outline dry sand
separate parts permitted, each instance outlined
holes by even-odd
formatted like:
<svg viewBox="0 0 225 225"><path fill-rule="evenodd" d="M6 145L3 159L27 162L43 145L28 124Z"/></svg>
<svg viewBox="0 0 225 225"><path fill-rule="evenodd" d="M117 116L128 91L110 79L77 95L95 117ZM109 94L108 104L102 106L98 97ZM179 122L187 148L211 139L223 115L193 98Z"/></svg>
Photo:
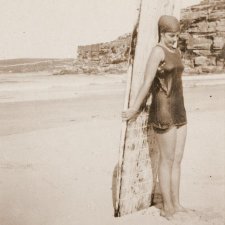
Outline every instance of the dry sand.
<svg viewBox="0 0 225 225"><path fill-rule="evenodd" d="M12 74L10 75L0 75L0 147L1 154L0 163L0 225L124 225L165 225L169 224L186 225L224 225L225 199L225 108L225 85L209 85L203 86L187 85L192 87L185 88L185 96L188 119L188 135L182 167L181 194L181 200L184 206L196 210L190 214L179 213L171 222L159 216L159 209L152 207L146 210L119 218L114 218L111 193L113 168L117 162L121 120L120 113L122 109L125 90L125 76L120 75L98 76L50 76L43 74Z"/></svg>

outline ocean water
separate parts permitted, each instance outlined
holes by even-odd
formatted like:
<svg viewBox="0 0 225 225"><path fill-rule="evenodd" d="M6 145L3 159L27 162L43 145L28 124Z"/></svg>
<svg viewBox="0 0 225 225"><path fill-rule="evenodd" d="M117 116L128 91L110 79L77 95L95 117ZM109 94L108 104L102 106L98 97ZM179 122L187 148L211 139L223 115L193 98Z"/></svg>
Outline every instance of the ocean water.
<svg viewBox="0 0 225 225"><path fill-rule="evenodd" d="M25 101L44 100L57 99L74 98L79 96L86 95L91 93L98 94L106 94L112 91L123 92L125 89L126 75L86 75L82 74L76 75L53 75L46 73L22 73L18 74L0 74L0 102L12 102Z"/></svg>

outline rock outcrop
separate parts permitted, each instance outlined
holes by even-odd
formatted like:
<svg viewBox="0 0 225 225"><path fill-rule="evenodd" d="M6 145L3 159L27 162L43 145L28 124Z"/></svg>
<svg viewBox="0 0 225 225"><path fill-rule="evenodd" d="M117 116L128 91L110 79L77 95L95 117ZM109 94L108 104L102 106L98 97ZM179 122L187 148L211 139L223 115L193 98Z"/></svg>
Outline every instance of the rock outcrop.
<svg viewBox="0 0 225 225"><path fill-rule="evenodd" d="M98 73L122 73L126 72L127 68L130 49L131 34L126 34L121 36L115 40L110 42L96 44L84 46L78 46L77 56L78 56L76 61L74 65L76 72L91 73L97 74Z"/></svg>
<svg viewBox="0 0 225 225"><path fill-rule="evenodd" d="M181 15L181 30L180 45L184 55L184 60L186 68L186 73L208 73L219 72L224 71L225 45L225 0L204 0L198 5L192 6L182 10Z"/></svg>

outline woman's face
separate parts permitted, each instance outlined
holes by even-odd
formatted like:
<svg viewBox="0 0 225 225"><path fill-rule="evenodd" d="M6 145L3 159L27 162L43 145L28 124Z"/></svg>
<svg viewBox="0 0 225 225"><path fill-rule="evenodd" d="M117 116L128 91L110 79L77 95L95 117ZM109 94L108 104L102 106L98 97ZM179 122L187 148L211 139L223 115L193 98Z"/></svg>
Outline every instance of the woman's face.
<svg viewBox="0 0 225 225"><path fill-rule="evenodd" d="M161 36L163 40L165 45L170 48L177 48L177 44L180 32L166 32L161 34L163 35Z"/></svg>

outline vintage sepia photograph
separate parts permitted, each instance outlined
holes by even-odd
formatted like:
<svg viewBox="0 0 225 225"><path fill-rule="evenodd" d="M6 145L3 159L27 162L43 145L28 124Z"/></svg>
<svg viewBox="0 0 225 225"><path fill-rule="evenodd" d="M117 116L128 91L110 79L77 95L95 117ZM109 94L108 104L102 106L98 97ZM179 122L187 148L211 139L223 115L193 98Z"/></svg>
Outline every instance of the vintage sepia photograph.
<svg viewBox="0 0 225 225"><path fill-rule="evenodd" d="M0 0L1 5L0 12L0 154L0 225L225 225L225 219L225 0L32 0Z"/></svg>

